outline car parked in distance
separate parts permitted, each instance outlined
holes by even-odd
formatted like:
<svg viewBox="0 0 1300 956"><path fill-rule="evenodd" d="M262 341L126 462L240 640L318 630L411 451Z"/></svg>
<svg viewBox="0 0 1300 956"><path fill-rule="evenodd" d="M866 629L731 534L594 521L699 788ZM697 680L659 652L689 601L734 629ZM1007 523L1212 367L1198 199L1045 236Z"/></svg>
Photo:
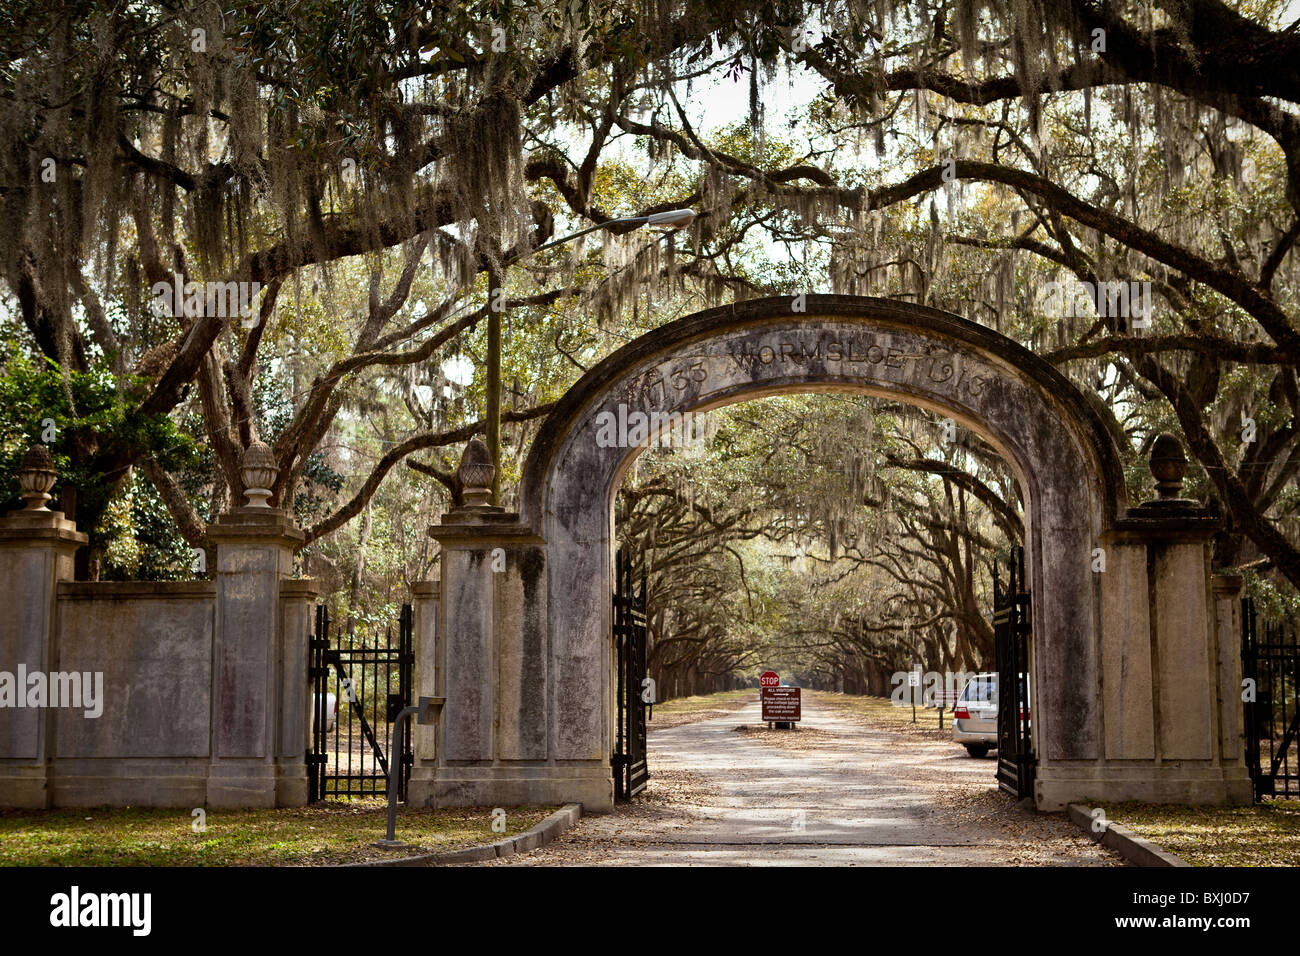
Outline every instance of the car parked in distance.
<svg viewBox="0 0 1300 956"><path fill-rule="evenodd" d="M998 746L998 675L994 673L978 673L971 677L960 695L954 710L953 731L954 740L964 746L971 757L982 758Z"/></svg>
<svg viewBox="0 0 1300 956"><path fill-rule="evenodd" d="M332 732L336 726L338 710L338 703L336 695L332 693L327 693L325 705L325 733ZM318 694L313 694L313 707L312 712L314 723L317 710Z"/></svg>

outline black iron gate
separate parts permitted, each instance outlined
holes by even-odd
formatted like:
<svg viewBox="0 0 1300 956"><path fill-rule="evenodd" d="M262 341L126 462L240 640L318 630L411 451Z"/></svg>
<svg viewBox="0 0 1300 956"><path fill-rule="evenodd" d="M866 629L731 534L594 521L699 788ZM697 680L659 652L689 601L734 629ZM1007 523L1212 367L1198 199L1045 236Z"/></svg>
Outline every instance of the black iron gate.
<svg viewBox="0 0 1300 956"><path fill-rule="evenodd" d="M1295 623L1264 622L1260 633L1253 601L1248 598L1242 601L1243 638L1242 645L1244 720L1247 766L1253 781L1256 801L1265 796L1300 797L1300 757L1297 753L1297 739L1300 734L1300 645Z"/></svg>
<svg viewBox="0 0 1300 956"><path fill-rule="evenodd" d="M1029 590L1025 580L1024 548L1013 547L1009 558L1007 586L1002 588L997 562L994 567L994 623L996 662L998 673L998 756L997 780L1000 788L1019 799L1033 795L1036 762L1033 750L1030 723L1029 651L1031 636L1031 607Z"/></svg>
<svg viewBox="0 0 1300 956"><path fill-rule="evenodd" d="M645 788L648 779L646 726L647 710L654 702L647 676L646 576L642 571L639 595L634 588L632 562L623 550L619 550L616 557L616 586L613 601L613 638L615 647L617 720L615 749L611 758L616 800L628 800Z"/></svg>
<svg viewBox="0 0 1300 956"><path fill-rule="evenodd" d="M389 626L383 634L335 633L331 647L329 615L324 605L316 608L316 631L310 642L309 675L312 688L312 746L307 756L309 779L309 799L315 801L335 797L386 797L395 716L412 702L413 649L412 606L403 604L399 617L397 643ZM404 800L413 759L410 734L406 734L396 773L399 800Z"/></svg>

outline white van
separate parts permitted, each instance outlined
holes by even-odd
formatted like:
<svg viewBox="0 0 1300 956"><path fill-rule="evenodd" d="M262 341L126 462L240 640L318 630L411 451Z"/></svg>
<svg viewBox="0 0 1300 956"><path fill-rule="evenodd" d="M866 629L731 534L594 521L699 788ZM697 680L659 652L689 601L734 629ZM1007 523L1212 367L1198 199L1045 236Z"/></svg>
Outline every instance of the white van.
<svg viewBox="0 0 1300 956"><path fill-rule="evenodd" d="M994 673L979 673L972 676L961 693L954 709L953 734L955 742L963 744L971 757L982 758L998 746L998 675Z"/></svg>

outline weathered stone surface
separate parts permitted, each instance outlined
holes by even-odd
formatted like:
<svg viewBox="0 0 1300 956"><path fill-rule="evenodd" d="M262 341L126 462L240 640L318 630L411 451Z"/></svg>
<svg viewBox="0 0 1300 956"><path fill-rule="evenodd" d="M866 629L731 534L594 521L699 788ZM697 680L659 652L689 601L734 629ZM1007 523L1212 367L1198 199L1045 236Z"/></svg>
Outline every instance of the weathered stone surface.
<svg viewBox="0 0 1300 956"><path fill-rule="evenodd" d="M942 313L870 300L809 296L806 315L791 314L789 299L769 300L702 314L653 332L595 368L566 396L541 432L526 467L520 503L523 519L537 524L547 544L557 760L607 758L610 751L608 664L611 502L622 475L640 449L602 447L596 440L598 415L626 408L666 417L766 395L801 391L847 391L900 398L936 410L983 435L1006 456L1022 483L1028 504L1028 555L1035 595L1035 670L1054 678L1038 680L1035 728L1045 769L1055 760L1097 759L1101 753L1095 608L1098 595L1088 559L1105 522L1124 501L1115 453L1104 430L1068 382L1034 356L988 330Z"/></svg>
<svg viewBox="0 0 1300 956"><path fill-rule="evenodd" d="M320 597L320 589L315 581L299 579L280 581L280 641L277 665L280 684L277 757L304 764L302 769L305 781L305 765L303 758L310 745L311 705L311 683L307 675L311 636L314 629L314 608Z"/></svg>
<svg viewBox="0 0 1300 956"><path fill-rule="evenodd" d="M195 808L206 804L210 763L206 758L166 758L129 758L59 759L54 762L53 797L50 805L58 807L134 806Z"/></svg>
<svg viewBox="0 0 1300 956"><path fill-rule="evenodd" d="M413 619L413 647L415 655L414 678L414 696L417 701L422 696L445 697L442 676L437 662L440 648L441 591L440 582L416 582L412 587ZM408 782L408 805L422 807L434 805L438 749L437 739L438 723L422 725L412 721L414 762Z"/></svg>
<svg viewBox="0 0 1300 956"><path fill-rule="evenodd" d="M504 760L544 760L547 756L547 663L545 659L547 606L545 587L545 558L540 548L528 548L502 552L504 569L495 575L497 586L499 667L498 682L501 704L498 717L500 739L497 757Z"/></svg>
<svg viewBox="0 0 1300 956"><path fill-rule="evenodd" d="M210 755L212 656L215 621L213 583L64 583L60 588L59 670L104 673L103 715L93 719L72 708L55 711L59 758L206 757Z"/></svg>
<svg viewBox="0 0 1300 956"><path fill-rule="evenodd" d="M305 765L288 750L308 721L305 632L286 639L284 627L305 628L309 617L302 605L311 601L311 589L289 587L287 608L282 602L282 590L293 571L293 552L304 537L284 512L264 507L242 507L220 517L208 534L217 547L216 580L216 637L214 643L213 754L207 793L208 803L215 807L272 806L284 802L300 804L306 801ZM296 726L285 728L286 712Z"/></svg>
<svg viewBox="0 0 1300 956"><path fill-rule="evenodd" d="M414 672L416 700L423 696L442 696L437 679L436 661L440 610L440 582L418 582L413 587L413 642L416 658ZM435 726L414 725L413 751L417 762L434 759L436 752Z"/></svg>
<svg viewBox="0 0 1300 956"><path fill-rule="evenodd" d="M613 715L610 617L612 496L639 449L597 441L600 416L644 412L662 430L678 415L767 395L801 391L840 391L899 398L937 411L985 436L1008 460L1024 491L1033 619L1032 681L1038 805L1051 810L1082 799L1223 802L1251 795L1240 747L1238 618L1232 586L1208 583L1207 546L1216 523L1178 493L1176 440L1161 441L1161 500L1128 509L1117 452L1095 411L1053 367L988 329L933 310L857 297L807 296L805 313L792 313L790 298L755 301L691 316L647 334L593 368L562 400L543 427L526 462L519 516L482 503L456 510L431 532L442 544L442 588L416 587L417 693L447 698L436 728L418 728L410 798L415 805L580 803L590 811L612 806ZM314 586L288 580L301 534L281 511L250 506L222 517L210 531L218 547L215 582L186 585L70 585L73 553L86 539L56 512L23 511L0 522L0 668L103 670L106 713L100 721L24 709L0 709L0 806L97 804L263 806L305 802L309 688L305 673ZM1108 571L1094 574L1089 562L1099 542L1110 551Z"/></svg>
<svg viewBox="0 0 1300 956"><path fill-rule="evenodd" d="M1216 712L1221 715L1220 738L1220 749L1224 762L1241 760L1243 755L1242 673L1241 646L1242 622L1239 599L1244 580L1237 575L1217 575L1211 580L1217 629L1215 634L1219 671Z"/></svg>
<svg viewBox="0 0 1300 956"><path fill-rule="evenodd" d="M437 806L502 806L543 805L555 802L563 792L572 794L570 802L581 804L584 810L607 810L613 806L612 778L607 762L604 766L594 763L585 765L552 763L539 765L516 763L493 766L447 766L439 768L435 794Z"/></svg>
<svg viewBox="0 0 1300 956"><path fill-rule="evenodd" d="M301 771L293 758L277 758L285 743L280 728L284 706L301 717L307 710L298 696L306 692L305 682L288 676L283 644L284 610L281 603L281 585L292 573L293 550L303 536L284 512L263 507L244 507L221 516L210 530L210 538L217 546L216 579L216 637L214 643L213 753L206 799L212 807L273 806L281 799L306 802L305 767ZM298 665L305 676L306 656ZM285 686L292 688L286 701Z"/></svg>
<svg viewBox="0 0 1300 956"><path fill-rule="evenodd" d="M1206 679L1218 668L1211 668L1207 644L1208 634L1206 554L1201 542L1178 542L1156 549L1154 568L1157 592L1179 597L1158 604L1156 615L1156 657L1159 663L1157 675L1160 722L1159 733L1161 757L1168 760L1209 760L1213 755L1213 732L1211 710L1215 697L1215 683Z"/></svg>
<svg viewBox="0 0 1300 956"><path fill-rule="evenodd" d="M52 639L57 615L56 594L59 583L74 577L74 554L88 540L61 512L42 509L15 512L0 521L0 669L16 675L19 667L44 671L53 670L56 657ZM42 808L51 805L55 797L50 779L51 713L24 708L0 708L0 806Z"/></svg>
<svg viewBox="0 0 1300 956"><path fill-rule="evenodd" d="M0 670L38 669L62 686L73 686L70 674L102 676L102 698L89 707L0 708L0 806L89 806L111 804L218 807L300 805L308 799L305 758L309 730L307 652L317 588L311 581L287 581L300 534L282 513L265 509L238 509L211 529L218 546L216 581L146 583L72 582L72 555L86 539L58 513L29 511L0 520L0 600L0 646ZM85 715L102 704L100 717Z"/></svg>
<svg viewBox="0 0 1300 956"><path fill-rule="evenodd" d="M1179 601L1197 574L1206 595L1205 568L1188 554L1148 576L1148 539L1161 549L1181 536L1202 557L1208 520L1194 502L1176 499L1175 446L1164 442L1162 499L1155 508L1128 509L1118 451L1098 414L1058 371L1004 336L946 313L889 301L837 296L807 296L803 314L786 298L753 301L697 314L655 330L600 363L566 394L542 428L525 465L518 517L485 507L452 513L432 532L443 544L444 751L430 789L439 803L575 800L591 811L608 807L613 736L610 625L612 501L623 475L641 449L597 441L603 423L644 412L654 433L672 427L675 416L763 396L803 391L838 391L892 397L936 411L981 434L1005 457L1019 479L1026 503L1027 555L1033 598L1033 717L1039 806L1058 807L1084 796L1188 793L1201 800L1235 799L1246 776L1239 760L1186 767L1158 764L1175 754L1202 756L1222 723L1213 704L1223 665L1211 648L1205 595L1164 616L1150 611ZM537 541L544 571L530 600L516 568L494 582L481 570L490 548ZM1092 550L1104 540L1118 542L1117 565L1103 575L1091 571ZM1166 711L1200 694L1186 733L1167 729ZM546 663L545 682L527 679L539 654ZM1151 666L1163 640L1175 650L1172 660ZM542 722L547 735L544 752L528 734ZM1193 631L1177 641L1166 629ZM529 693L541 687L546 707Z"/></svg>
<svg viewBox="0 0 1300 956"><path fill-rule="evenodd" d="M449 613L456 612L449 622L448 633L455 636L442 645L442 663L449 692L442 716L441 748L446 761L493 760L493 741L495 694L493 581L488 550L446 549L443 554L444 601Z"/></svg>
<svg viewBox="0 0 1300 956"><path fill-rule="evenodd" d="M47 636L52 627L53 592L56 579L54 555L45 548L6 548L0 551L0 580L4 580L4 600L0 604L0 668L16 675L20 666L30 672L47 670ZM0 754L10 758L35 760L43 756L44 716L39 710L27 708L0 708Z"/></svg>
<svg viewBox="0 0 1300 956"><path fill-rule="evenodd" d="M310 651L309 643L314 629L314 609L321 593L318 584L313 580L296 579L279 581L280 615L276 668L278 694L272 706L276 716L272 730L277 740L275 798L276 806L302 806L308 802L309 788L305 755L310 745L312 686L307 674Z"/></svg>
<svg viewBox="0 0 1300 956"><path fill-rule="evenodd" d="M1146 546L1138 542L1107 539L1105 548L1106 570L1101 572L1103 620L1103 686L1106 742L1105 756L1110 759L1152 760L1155 756L1154 703L1152 691L1151 644Z"/></svg>

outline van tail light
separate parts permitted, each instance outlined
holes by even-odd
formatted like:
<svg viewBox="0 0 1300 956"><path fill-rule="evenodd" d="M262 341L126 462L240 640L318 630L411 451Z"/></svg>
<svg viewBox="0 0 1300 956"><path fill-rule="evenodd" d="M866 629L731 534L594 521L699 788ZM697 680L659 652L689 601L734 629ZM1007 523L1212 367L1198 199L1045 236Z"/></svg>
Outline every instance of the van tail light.
<svg viewBox="0 0 1300 956"><path fill-rule="evenodd" d="M969 720L970 716L968 708L965 704L958 704L955 709L954 714L954 719Z"/></svg>
<svg viewBox="0 0 1300 956"><path fill-rule="evenodd" d="M334 715L337 716L338 712L338 702L337 697L334 704L333 712L334 710Z"/></svg>

